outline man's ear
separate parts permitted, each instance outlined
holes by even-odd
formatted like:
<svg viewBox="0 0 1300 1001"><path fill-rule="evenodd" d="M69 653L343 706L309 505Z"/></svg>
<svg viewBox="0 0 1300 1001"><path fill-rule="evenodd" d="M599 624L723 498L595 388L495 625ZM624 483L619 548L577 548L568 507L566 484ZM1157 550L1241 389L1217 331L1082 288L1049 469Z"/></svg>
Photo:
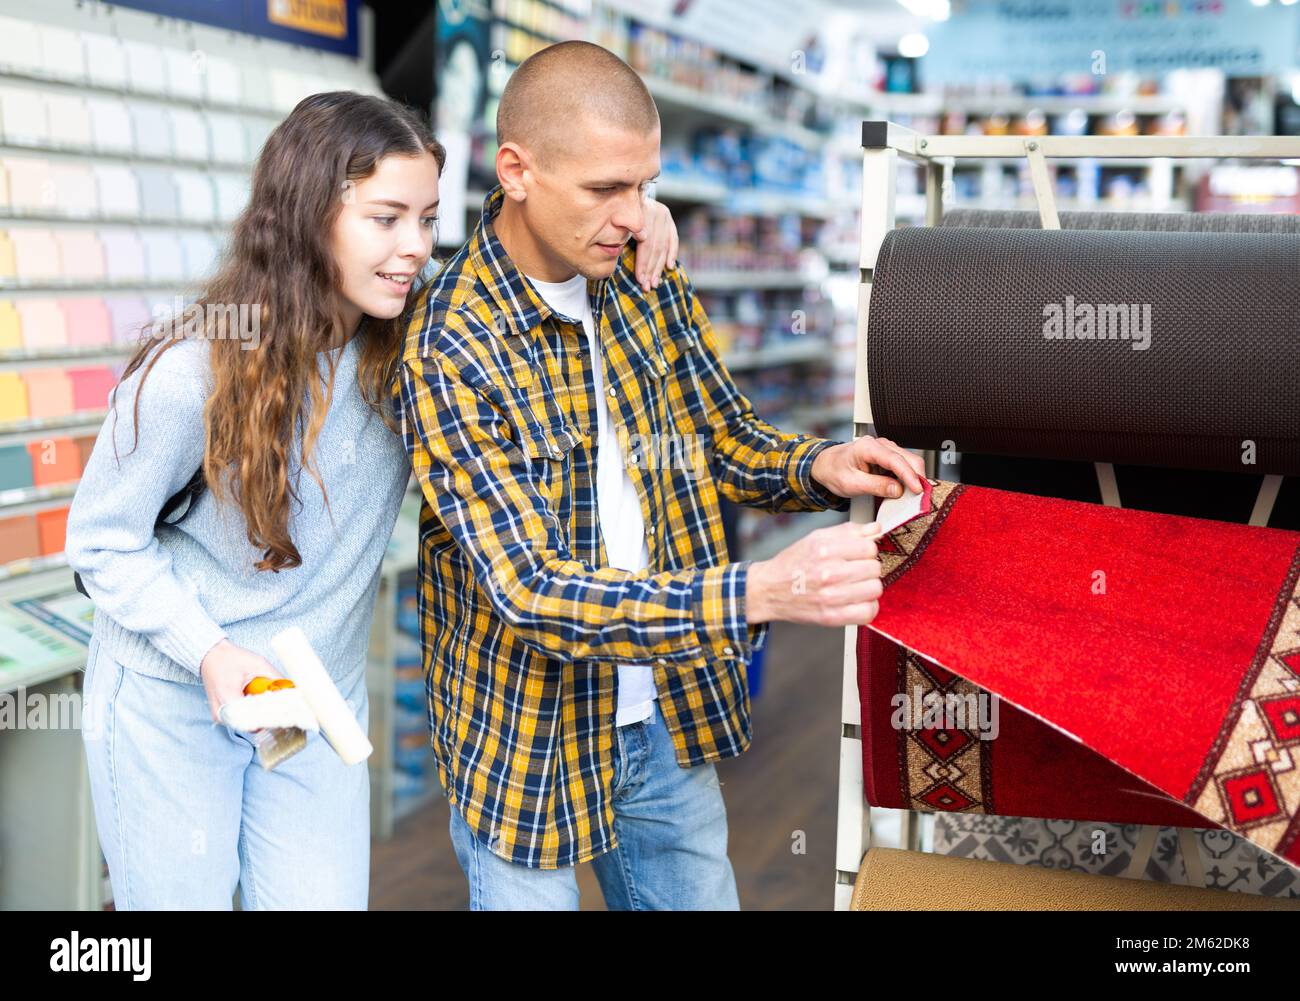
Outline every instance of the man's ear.
<svg viewBox="0 0 1300 1001"><path fill-rule="evenodd" d="M497 176L506 197L521 202L525 200L527 191L527 178L530 168L528 153L515 142L507 142L498 147L495 164Z"/></svg>

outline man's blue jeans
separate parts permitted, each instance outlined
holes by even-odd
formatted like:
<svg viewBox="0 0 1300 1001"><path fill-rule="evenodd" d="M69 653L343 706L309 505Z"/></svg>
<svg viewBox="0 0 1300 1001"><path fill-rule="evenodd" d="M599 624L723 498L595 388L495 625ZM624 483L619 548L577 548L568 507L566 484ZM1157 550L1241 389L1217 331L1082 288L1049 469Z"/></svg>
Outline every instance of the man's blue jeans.
<svg viewBox="0 0 1300 1001"><path fill-rule="evenodd" d="M685 769L677 766L672 741L655 702L654 714L644 721L616 728L613 796L618 847L595 858L592 864L610 910L736 910L739 906L734 874L726 853L727 823L719 782L712 763ZM451 808L450 830L454 849L469 882L471 910L577 910L578 888L574 867L542 870L512 863L496 855L477 840L455 806Z"/></svg>

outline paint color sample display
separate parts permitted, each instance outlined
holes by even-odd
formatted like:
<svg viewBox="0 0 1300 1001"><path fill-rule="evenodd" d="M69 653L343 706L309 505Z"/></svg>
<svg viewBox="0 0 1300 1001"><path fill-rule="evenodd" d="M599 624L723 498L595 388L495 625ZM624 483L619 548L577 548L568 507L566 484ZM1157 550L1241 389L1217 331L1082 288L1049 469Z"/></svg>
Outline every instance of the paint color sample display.
<svg viewBox="0 0 1300 1001"><path fill-rule="evenodd" d="M0 518L0 566L19 560L35 558L41 555L41 544L36 515L22 515L8 518Z"/></svg>
<svg viewBox="0 0 1300 1001"><path fill-rule="evenodd" d="M60 214L82 219L93 218L99 211L97 191L92 170L87 166L62 163L52 163L49 169L49 181L53 186L55 210Z"/></svg>
<svg viewBox="0 0 1300 1001"><path fill-rule="evenodd" d="M10 205L17 211L24 213L50 212L56 204L55 189L51 180L51 163L47 160L22 156L18 157L4 157L3 163L8 179Z"/></svg>
<svg viewBox="0 0 1300 1001"><path fill-rule="evenodd" d="M63 369L26 369L21 376L27 387L28 410L30 418L52 419L66 416L74 412L72 383Z"/></svg>
<svg viewBox="0 0 1300 1001"><path fill-rule="evenodd" d="M101 214L108 218L124 217L133 219L140 214L140 191L135 173L129 167L114 165L97 165L93 168Z"/></svg>
<svg viewBox="0 0 1300 1001"><path fill-rule="evenodd" d="M172 143L175 156L180 159L207 162L210 158L210 142L209 133L204 119L198 112L187 109L169 109L167 114L172 135Z"/></svg>
<svg viewBox="0 0 1300 1001"><path fill-rule="evenodd" d="M9 237L13 244L17 277L28 282L42 282L62 277L62 270L57 244L51 231L42 229L24 229L10 229Z"/></svg>
<svg viewBox="0 0 1300 1001"><path fill-rule="evenodd" d="M74 409L78 411L91 410L102 410L107 408L110 394L117 380L112 370L102 366L68 369L67 374L72 386L73 402Z"/></svg>
<svg viewBox="0 0 1300 1001"><path fill-rule="evenodd" d="M137 341L143 327L151 321L151 314L145 302L137 297L118 296L107 298L105 302L109 310L113 341L118 344L133 343Z"/></svg>
<svg viewBox="0 0 1300 1001"><path fill-rule="evenodd" d="M19 443L9 445L0 445L0 491L28 488L34 486L32 459L28 449Z"/></svg>
<svg viewBox="0 0 1300 1001"><path fill-rule="evenodd" d="M118 229L114 230L100 230L100 239L104 249L107 276L110 280L117 281L142 280L146 274L144 247L135 231Z"/></svg>
<svg viewBox="0 0 1300 1001"><path fill-rule="evenodd" d="M128 153L132 150L133 138L131 119L125 102L116 98L87 97L86 102L91 121L92 137L96 150L109 153Z"/></svg>
<svg viewBox="0 0 1300 1001"><path fill-rule="evenodd" d="M150 279L156 281L181 281L184 277L183 260L179 241L173 232L161 230L144 230L141 234L145 257L147 274Z"/></svg>
<svg viewBox="0 0 1300 1001"><path fill-rule="evenodd" d="M102 280L106 273L106 266L103 246L96 232L92 230L75 230L68 229L55 231L55 236L64 276L82 281L92 282Z"/></svg>
<svg viewBox="0 0 1300 1001"><path fill-rule="evenodd" d="M44 97L48 119L50 142L55 145L68 147L79 150L91 150L93 146L93 134L89 111L83 98L76 96L50 94Z"/></svg>
<svg viewBox="0 0 1300 1001"><path fill-rule="evenodd" d="M107 346L111 344L112 336L109 312L103 300L99 298L60 299L59 305L64 315L68 344L73 347Z"/></svg>
<svg viewBox="0 0 1300 1001"><path fill-rule="evenodd" d="M59 309L56 301L51 299L23 299L16 303L22 334L23 346L29 349L56 349L67 346L68 340L64 313Z"/></svg>
<svg viewBox="0 0 1300 1001"><path fill-rule="evenodd" d="M0 422L24 420L29 416L28 391L22 375L16 372L0 372Z"/></svg>
<svg viewBox="0 0 1300 1001"><path fill-rule="evenodd" d="M17 350L23 347L20 318L15 303L11 300L0 300L0 351Z"/></svg>
<svg viewBox="0 0 1300 1001"><path fill-rule="evenodd" d="M96 439L95 435L89 435L76 438L74 441L78 449L81 469L84 470L90 458Z"/></svg>
<svg viewBox="0 0 1300 1001"><path fill-rule="evenodd" d="M32 482L36 486L46 486L77 481L81 477L82 468L80 451L73 439L65 437L56 437L29 442L26 447L30 458Z"/></svg>
<svg viewBox="0 0 1300 1001"><path fill-rule="evenodd" d="M65 546L68 515L70 508L66 506L60 508L37 512L36 517L40 546L40 555L47 556L63 552Z"/></svg>
<svg viewBox="0 0 1300 1001"><path fill-rule="evenodd" d="M150 166L142 166L135 170L141 193L141 207L142 215L151 220L171 220L176 218L178 209L176 189L169 171L162 168Z"/></svg>
<svg viewBox="0 0 1300 1001"><path fill-rule="evenodd" d="M47 105L40 95L32 91L13 87L0 88L0 129L6 142L15 145L38 145L46 142L50 135Z"/></svg>
<svg viewBox="0 0 1300 1001"><path fill-rule="evenodd" d="M132 102L128 106L135 142L135 152L142 156L164 158L171 157L173 153L172 132L166 111L158 105Z"/></svg>
<svg viewBox="0 0 1300 1001"><path fill-rule="evenodd" d="M212 157L217 162L231 164L245 164L249 159L246 146L246 135L239 119L231 114L212 112L207 114L207 123L210 136Z"/></svg>

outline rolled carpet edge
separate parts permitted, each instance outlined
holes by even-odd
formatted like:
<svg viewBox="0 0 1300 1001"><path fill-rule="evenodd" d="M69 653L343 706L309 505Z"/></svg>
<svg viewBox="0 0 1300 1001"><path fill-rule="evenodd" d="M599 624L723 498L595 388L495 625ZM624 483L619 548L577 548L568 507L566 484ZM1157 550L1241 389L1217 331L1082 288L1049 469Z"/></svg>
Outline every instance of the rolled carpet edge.
<svg viewBox="0 0 1300 1001"><path fill-rule="evenodd" d="M1261 897L1251 894L1006 863L887 848L873 847L864 855L854 887L850 911L1032 910L1037 911L1224 911L1265 910L1300 911L1300 898Z"/></svg>

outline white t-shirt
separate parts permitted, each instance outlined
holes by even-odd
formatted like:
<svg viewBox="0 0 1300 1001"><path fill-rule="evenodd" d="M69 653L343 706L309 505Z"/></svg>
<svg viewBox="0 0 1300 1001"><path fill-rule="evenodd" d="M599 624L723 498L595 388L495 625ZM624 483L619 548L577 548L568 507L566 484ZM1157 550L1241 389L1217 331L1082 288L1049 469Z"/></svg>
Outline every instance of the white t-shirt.
<svg viewBox="0 0 1300 1001"><path fill-rule="evenodd" d="M628 472L603 388L603 361L587 289L587 280L580 274L563 283L550 283L528 278L538 293L555 312L570 318L580 318L590 349L598 422L596 487L599 522L610 567L636 572L649 566L645 524L637 492ZM652 668L647 665L619 665L616 727L637 722L652 716L656 694Z"/></svg>

